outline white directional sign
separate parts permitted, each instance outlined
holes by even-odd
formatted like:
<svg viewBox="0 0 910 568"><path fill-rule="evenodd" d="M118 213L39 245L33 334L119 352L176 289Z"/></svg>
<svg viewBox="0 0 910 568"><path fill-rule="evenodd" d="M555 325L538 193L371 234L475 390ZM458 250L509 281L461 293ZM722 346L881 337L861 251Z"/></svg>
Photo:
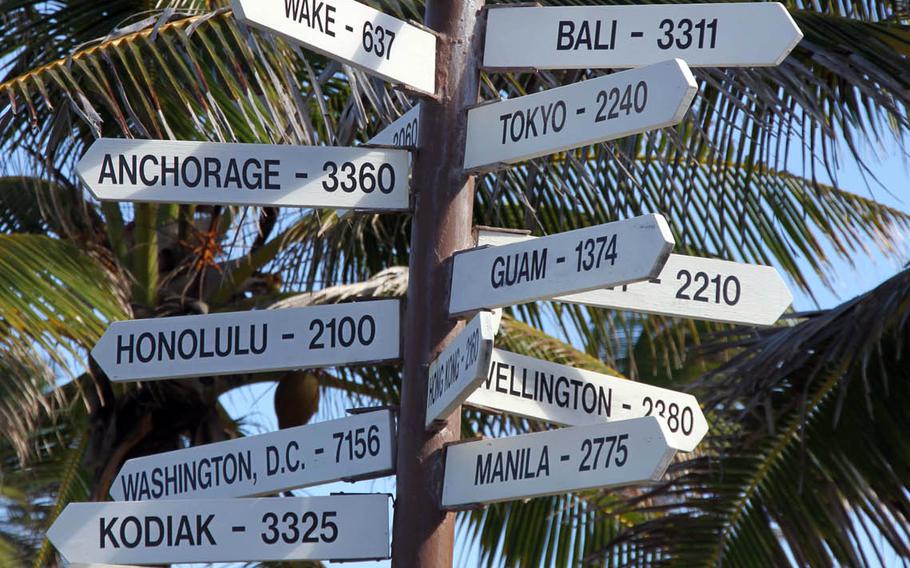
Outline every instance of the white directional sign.
<svg viewBox="0 0 910 568"><path fill-rule="evenodd" d="M267 2L260 0L232 0L235 17L246 23L272 32L324 55L344 62L395 83L402 83L418 91L431 94L435 92L436 37L432 33L353 0L290 0Z"/></svg>
<svg viewBox="0 0 910 568"><path fill-rule="evenodd" d="M429 367L428 391L425 424L429 428L434 421L448 416L477 386L486 377L490 362L495 332L495 317L490 311L482 311L475 316L458 335L437 357Z"/></svg>
<svg viewBox="0 0 910 568"><path fill-rule="evenodd" d="M68 561L80 563L124 563L151 564L197 562L226 562L288 560L330 560L379 559L389 557L389 522L390 496L383 494L367 495L337 495L322 497L292 497L245 499L210 499L166 501L88 503L70 503L47 532L48 539Z"/></svg>
<svg viewBox="0 0 910 568"><path fill-rule="evenodd" d="M379 210L406 210L409 205L409 156L406 150L368 148L216 143L154 140L100 139L95 141L77 165L76 170L86 186L99 200L178 203L310 207L351 207Z"/></svg>
<svg viewBox="0 0 910 568"><path fill-rule="evenodd" d="M381 131L368 141L368 144L409 147L417 147L420 110L419 102L408 111Z"/></svg>
<svg viewBox="0 0 910 568"><path fill-rule="evenodd" d="M442 507L457 508L476 504L543 496L573 491L635 484L659 480L677 451L668 443L665 427L653 416L622 421L568 428L502 438L452 444L446 447L446 455Z"/></svg>
<svg viewBox="0 0 910 568"><path fill-rule="evenodd" d="M691 72L683 61L677 59L662 62L646 67L603 76L513 99L483 105L468 110L466 147L464 166L468 171L502 163L513 163L582 146L623 137L676 124L681 120L693 100L697 87Z"/></svg>
<svg viewBox="0 0 910 568"><path fill-rule="evenodd" d="M667 438L672 446L682 451L693 451L708 431L708 424L694 396L629 380L541 360L494 348L490 369L486 378L466 400L466 404L562 425L575 426L622 420L653 415L665 424Z"/></svg>
<svg viewBox="0 0 910 568"><path fill-rule="evenodd" d="M188 448L130 460L124 464L111 486L110 494L116 501L137 501L169 499L243 497L267 494L341 480L352 480L380 476L394 470L394 429L390 410L383 410L353 415L345 418L291 428L270 433Z"/></svg>
<svg viewBox="0 0 910 568"><path fill-rule="evenodd" d="M780 64L803 36L783 4L759 3L667 4L616 6L542 7L520 7L488 10L483 64L486 69L568 69L637 67L676 57L683 59L691 66L774 66Z"/></svg>
<svg viewBox="0 0 910 568"><path fill-rule="evenodd" d="M358 364L391 360L400 358L400 322L399 301L394 299L271 310L261 310L123 321L111 324L92 351L92 355L111 380L118 381L161 379Z"/></svg>
<svg viewBox="0 0 910 568"><path fill-rule="evenodd" d="M659 275L647 281L553 298L557 301L582 304L606 308L747 325L772 325L792 303L792 295L777 270L771 266L747 264L708 258L671 254ZM528 241L535 238L510 232L483 229L478 236L478 245L492 244L499 245Z"/></svg>
<svg viewBox="0 0 910 568"><path fill-rule="evenodd" d="M666 221L661 215L652 214L543 237L531 241L459 252L454 257L449 309L450 314L460 314L483 308L494 308L657 277L674 244L674 240Z"/></svg>

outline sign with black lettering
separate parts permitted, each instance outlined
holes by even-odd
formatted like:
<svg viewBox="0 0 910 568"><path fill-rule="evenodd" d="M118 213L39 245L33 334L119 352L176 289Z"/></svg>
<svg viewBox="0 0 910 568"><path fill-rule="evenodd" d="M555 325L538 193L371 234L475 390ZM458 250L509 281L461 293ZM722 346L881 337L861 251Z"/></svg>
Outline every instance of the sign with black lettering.
<svg viewBox="0 0 910 568"><path fill-rule="evenodd" d="M394 121L368 141L369 144L388 146L409 147L417 148L420 111L420 104L418 103L400 117Z"/></svg>
<svg viewBox="0 0 910 568"><path fill-rule="evenodd" d="M281 2L264 2L260 0L233 0L231 4L235 15L240 21L272 32L321 54L338 60L395 83L401 83L415 90L430 94L435 93L436 37L432 33L353 0L285 0Z"/></svg>
<svg viewBox="0 0 910 568"><path fill-rule="evenodd" d="M117 501L237 497L264 495L341 480L349 481L384 475L394 470L394 429L392 413L387 410L380 410L329 421L290 428L269 433L183 449L129 460L123 466L111 485L110 494Z"/></svg>
<svg viewBox="0 0 910 568"><path fill-rule="evenodd" d="M674 58L683 59L691 66L734 67L773 66L780 64L801 39L803 35L782 3L756 3L668 4L616 6L516 7L488 9L483 60L484 69L568 69L636 67Z"/></svg>
<svg viewBox="0 0 910 568"><path fill-rule="evenodd" d="M652 416L615 422L565 428L510 437L451 444L446 447L444 482L441 502L444 508L458 508L479 504L535 497L575 491L644 483L659 480L677 451L668 441L665 426Z"/></svg>
<svg viewBox="0 0 910 568"><path fill-rule="evenodd" d="M697 401L694 396L638 382L537 359L494 348L488 375L467 399L464 404L568 426L575 426L630 419L645 416L656 416L666 427L665 432L670 444L681 451L693 451L708 431L708 424Z"/></svg>
<svg viewBox="0 0 910 568"><path fill-rule="evenodd" d="M370 148L247 144L152 140L100 139L95 141L76 166L77 173L87 187L99 200L230 205L356 208L375 210L407 210L409 206L409 156L406 150Z"/></svg>
<svg viewBox="0 0 910 568"><path fill-rule="evenodd" d="M430 365L425 424L429 428L435 420L443 419L456 409L487 375L495 332L495 317L490 311L481 311L472 319L458 335L436 358Z"/></svg>
<svg viewBox="0 0 910 568"><path fill-rule="evenodd" d="M764 326L773 325L792 303L792 296L785 282L774 267L683 255L671 254L659 275L649 280L621 286L556 297L555 301L583 304L597 307L729 323ZM497 231L485 228L478 234L478 245L498 245L528 241L535 238L508 231Z"/></svg>
<svg viewBox="0 0 910 568"><path fill-rule="evenodd" d="M504 101L482 105L468 110L466 147L464 166L466 170L476 170L499 164L507 164L677 124L690 106L697 89L694 78L684 62L678 59L666 61L642 68L620 72Z"/></svg>
<svg viewBox="0 0 910 568"><path fill-rule="evenodd" d="M305 307L158 318L115 322L109 327L92 350L91 354L112 381L129 381L224 375L236 373L285 370L388 361L400 358L400 315L398 299L389 299Z"/></svg>
<svg viewBox="0 0 910 568"><path fill-rule="evenodd" d="M575 230L508 245L467 250L454 254L449 309L450 314L461 314L484 308L496 308L657 277L675 242L664 217L656 213L629 219Z"/></svg>
<svg viewBox="0 0 910 568"><path fill-rule="evenodd" d="M73 503L68 504L47 532L48 538L66 560L73 563L126 563L149 564L196 562L229 562L287 560L349 560L384 559L390 556L389 536L390 496L383 494L243 499L199 499L172 501Z"/></svg>

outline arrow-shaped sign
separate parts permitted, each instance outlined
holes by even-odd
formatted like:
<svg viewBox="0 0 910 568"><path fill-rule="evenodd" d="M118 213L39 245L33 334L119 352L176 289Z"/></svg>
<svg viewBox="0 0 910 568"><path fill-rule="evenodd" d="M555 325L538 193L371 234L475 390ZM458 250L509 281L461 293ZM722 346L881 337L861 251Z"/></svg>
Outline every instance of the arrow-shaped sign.
<svg viewBox="0 0 910 568"><path fill-rule="evenodd" d="M792 296L786 284L775 268L763 265L754 265L716 259L671 254L658 277L646 281L615 287L556 297L555 301L583 304L597 307L747 325L772 325L792 303ZM484 228L478 231L478 246L496 246L532 240L534 237L518 234L513 231Z"/></svg>
<svg viewBox="0 0 910 568"><path fill-rule="evenodd" d="M678 59L659 63L646 67L603 76L521 97L479 106L468 111L466 147L464 169L472 170L503 163L511 163L672 125L680 121L689 107L697 90L694 78L684 62Z"/></svg>
<svg viewBox="0 0 910 568"><path fill-rule="evenodd" d="M400 323L399 300L391 299L308 307L209 314L114 322L105 332L91 354L112 381L127 381L220 375L249 372L313 368L394 360L400 357Z"/></svg>
<svg viewBox="0 0 910 568"><path fill-rule="evenodd" d="M572 69L637 67L676 57L685 60L690 66L733 67L779 65L804 36L781 3L754 3L666 4L617 6L539 7L506 7L488 10L483 63L486 69Z"/></svg>
<svg viewBox="0 0 910 568"><path fill-rule="evenodd" d="M445 418L461 404L486 376L489 368L495 333L495 317L490 311L482 311L475 316L458 335L437 357L429 367L428 391L425 423L428 429L434 421Z"/></svg>
<svg viewBox="0 0 910 568"><path fill-rule="evenodd" d="M176 203L311 207L333 207L384 210L407 210L409 205L409 157L407 151L394 149L245 144L151 140L101 139L95 141L77 165L76 170L86 186L98 200Z"/></svg>
<svg viewBox="0 0 910 568"><path fill-rule="evenodd" d="M404 114L394 121L368 141L368 144L402 147L416 147L418 139L420 110L419 102Z"/></svg>
<svg viewBox="0 0 910 568"><path fill-rule="evenodd" d="M467 399L466 404L562 425L576 426L655 415L666 427L665 432L670 445L682 451L693 451L708 431L708 425L695 396L620 378L528 357L494 348L488 375Z"/></svg>
<svg viewBox="0 0 910 568"><path fill-rule="evenodd" d="M665 427L653 416L616 422L574 427L502 438L447 445L442 504L444 508L459 508L477 504L528 498L581 490L636 484L659 480L677 451L668 442Z"/></svg>
<svg viewBox="0 0 910 568"><path fill-rule="evenodd" d="M137 501L169 499L243 497L267 494L341 480L351 480L380 476L394 470L394 429L390 410L380 410L329 421L286 429L275 432L193 447L129 460L123 466L111 486L110 494L117 501Z"/></svg>
<svg viewBox="0 0 910 568"><path fill-rule="evenodd" d="M236 17L243 22L272 32L324 55L346 63L395 83L402 83L418 91L434 95L435 88L436 37L432 33L353 0L286 0L282 2L264 2L260 0L232 0L232 6Z"/></svg>
<svg viewBox="0 0 910 568"><path fill-rule="evenodd" d="M84 563L125 563L148 564L195 562L223 562L289 560L330 560L376 559L389 558L389 514L390 496L382 494L367 495L336 495L324 497L291 497L248 499L210 499L167 501L89 503L70 503L47 532L48 539L68 561Z"/></svg>
<svg viewBox="0 0 910 568"><path fill-rule="evenodd" d="M449 314L460 314L483 308L495 308L652 278L659 273L675 242L665 219L661 215L653 214L575 230L508 245L467 250L454 255Z"/></svg>

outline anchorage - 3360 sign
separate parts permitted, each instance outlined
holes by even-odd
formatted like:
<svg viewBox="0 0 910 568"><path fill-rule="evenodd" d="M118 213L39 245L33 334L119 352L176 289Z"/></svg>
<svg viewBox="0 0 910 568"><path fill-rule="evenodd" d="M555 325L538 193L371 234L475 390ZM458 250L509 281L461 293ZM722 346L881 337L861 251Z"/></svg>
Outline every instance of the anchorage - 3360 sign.
<svg viewBox="0 0 910 568"><path fill-rule="evenodd" d="M408 208L408 154L406 150L251 144L231 144L177 141L101 139L94 143L77 165L77 172L90 191L100 200L178 203L289 206L306 207L337 207L382 210L404 210Z"/></svg>

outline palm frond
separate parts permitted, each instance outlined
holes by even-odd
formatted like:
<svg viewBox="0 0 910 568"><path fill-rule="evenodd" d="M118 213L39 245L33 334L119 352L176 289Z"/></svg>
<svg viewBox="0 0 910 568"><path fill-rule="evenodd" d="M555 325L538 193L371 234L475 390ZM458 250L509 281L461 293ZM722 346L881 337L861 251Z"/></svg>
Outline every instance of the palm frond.
<svg viewBox="0 0 910 568"><path fill-rule="evenodd" d="M907 347L907 321L910 308L910 271L904 271L874 290L835 309L791 327L752 332L735 344L741 350L734 358L703 381L704 404L723 420L708 441L705 455L675 465L669 481L624 505L650 515L651 519L630 528L614 542L655 546L681 564L711 566L719 562L736 566L787 562L790 554L803 565L871 565L894 555L910 560L910 499L905 491L910 479L910 445L893 434L906 428L907 419L901 402L910 396L903 360Z"/></svg>

